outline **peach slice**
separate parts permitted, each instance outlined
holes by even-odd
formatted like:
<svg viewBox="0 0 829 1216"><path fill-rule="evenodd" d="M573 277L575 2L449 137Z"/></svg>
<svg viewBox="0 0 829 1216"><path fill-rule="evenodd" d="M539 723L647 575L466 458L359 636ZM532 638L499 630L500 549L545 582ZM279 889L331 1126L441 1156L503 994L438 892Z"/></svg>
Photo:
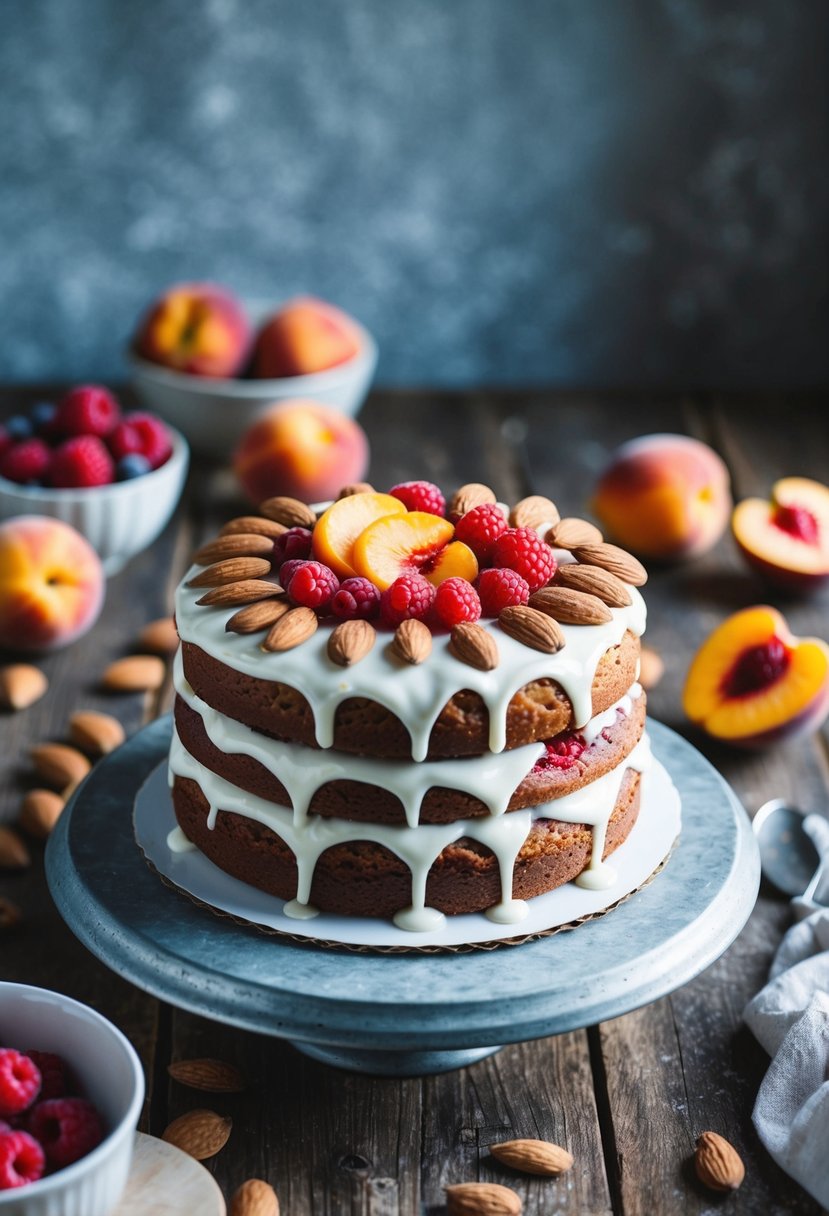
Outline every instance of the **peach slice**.
<svg viewBox="0 0 829 1216"><path fill-rule="evenodd" d="M417 571L435 583L458 573L455 565L468 564L468 558L454 547L462 542L451 543L455 527L447 520L429 513L417 511L379 519L367 527L354 542L353 563L357 573L368 578L383 591L402 574ZM478 568L472 553L463 545L475 563L475 573ZM447 549L453 549L452 553L445 559L444 554Z"/></svg>
<svg viewBox="0 0 829 1216"><path fill-rule="evenodd" d="M732 615L713 631L692 660L683 692L683 706L688 717L715 738L746 747L760 747L784 737L817 730L829 712L829 646L820 639L793 637L783 616L771 606L755 606Z"/></svg>
<svg viewBox="0 0 829 1216"><path fill-rule="evenodd" d="M400 500L388 494L363 492L336 501L326 510L316 523L313 534L313 551L316 558L327 565L341 578L354 577L358 572L354 565L353 552L355 540L374 522L385 517L398 516L406 513L406 508Z"/></svg>
<svg viewBox="0 0 829 1216"><path fill-rule="evenodd" d="M748 562L770 581L787 588L804 591L816 589L829 578L829 488L811 479L791 477L780 480L774 484L770 502L757 498L746 499L737 506L732 516L732 529L739 548Z"/></svg>
<svg viewBox="0 0 829 1216"><path fill-rule="evenodd" d="M450 577L460 577L471 582L478 576L478 562L474 552L462 541L451 541L421 568L421 573L436 587Z"/></svg>

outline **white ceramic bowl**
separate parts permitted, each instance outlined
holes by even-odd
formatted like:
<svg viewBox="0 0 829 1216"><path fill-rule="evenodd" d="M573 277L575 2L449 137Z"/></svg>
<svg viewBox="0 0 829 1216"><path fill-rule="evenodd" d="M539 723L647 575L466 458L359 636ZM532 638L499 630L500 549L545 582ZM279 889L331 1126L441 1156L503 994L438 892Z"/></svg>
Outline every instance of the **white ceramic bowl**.
<svg viewBox="0 0 829 1216"><path fill-rule="evenodd" d="M182 492L189 464L189 448L183 436L170 427L173 446L172 454L166 463L157 469L140 477L99 487L71 489L53 489L20 485L0 477L0 520L20 515L43 515L57 518L71 525L85 537L100 556L106 574L111 575L121 569L129 559L146 548L159 534L174 511Z"/></svg>
<svg viewBox="0 0 829 1216"><path fill-rule="evenodd" d="M357 414L368 391L377 362L377 346L366 329L353 322L361 332L360 350L351 360L317 374L273 379L225 379L200 377L171 370L145 360L130 352L128 356L132 370L132 384L144 405L181 430L197 453L226 462L249 426L272 405L294 398L309 398L349 416Z"/></svg>
<svg viewBox="0 0 829 1216"><path fill-rule="evenodd" d="M0 1216L105 1216L113 1211L125 1187L132 1157L134 1135L144 1099L144 1076L136 1052L121 1032L94 1010L60 994L43 989L0 981L0 1037L3 1043L25 1049L57 1052L70 1064L85 1093L98 1108L110 1132L104 1141L86 1157L58 1172L28 1186L0 1192Z"/></svg>

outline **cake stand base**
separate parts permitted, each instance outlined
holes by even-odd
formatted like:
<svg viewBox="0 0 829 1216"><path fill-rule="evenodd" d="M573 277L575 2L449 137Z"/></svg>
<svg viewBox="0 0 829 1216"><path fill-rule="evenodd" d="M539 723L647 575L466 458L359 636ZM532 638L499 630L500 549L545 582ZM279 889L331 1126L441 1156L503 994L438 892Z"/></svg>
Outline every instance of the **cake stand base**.
<svg viewBox="0 0 829 1216"><path fill-rule="evenodd" d="M449 1051L384 1051L380 1050L327 1048L294 1041L292 1045L306 1056L331 1066L353 1072L386 1077L399 1076L422 1076L454 1071L500 1052L501 1046Z"/></svg>

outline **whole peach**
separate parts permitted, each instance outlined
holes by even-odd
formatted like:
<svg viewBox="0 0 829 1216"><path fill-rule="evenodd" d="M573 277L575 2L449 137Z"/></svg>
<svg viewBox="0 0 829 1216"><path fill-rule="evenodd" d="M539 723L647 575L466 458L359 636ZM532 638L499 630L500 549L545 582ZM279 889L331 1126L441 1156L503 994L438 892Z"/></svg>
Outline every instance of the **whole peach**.
<svg viewBox="0 0 829 1216"><path fill-rule="evenodd" d="M139 325L134 342L135 351L143 358L177 371L203 377L219 378L232 377L240 373L247 361L252 339L252 332L242 304L226 288L210 283L181 283L170 288L153 304Z"/></svg>
<svg viewBox="0 0 829 1216"><path fill-rule="evenodd" d="M88 542L70 525L52 518L40 516L17 516L0 524L0 646L14 650L45 651L67 645L89 630L98 617L104 600L105 580L100 559Z"/></svg>
<svg viewBox="0 0 829 1216"><path fill-rule="evenodd" d="M368 467L369 447L365 432L353 419L310 400L297 399L275 407L253 424L244 435L233 457L233 468L246 494L256 504L273 495L288 495L307 502L316 502L334 498L343 485L362 480Z"/></svg>
<svg viewBox="0 0 829 1216"><path fill-rule="evenodd" d="M288 303L265 322L256 341L253 363L253 375L258 378L281 378L320 372L350 360L358 353L361 343L359 330L345 313L333 306L313 297L298 297Z"/></svg>
<svg viewBox="0 0 829 1216"><path fill-rule="evenodd" d="M608 533L623 546L646 557L666 559L686 559L706 553L722 536L728 523L732 504L728 472L721 458L704 443L686 436L670 434L654 434L632 440L619 448L599 480L591 507Z"/></svg>

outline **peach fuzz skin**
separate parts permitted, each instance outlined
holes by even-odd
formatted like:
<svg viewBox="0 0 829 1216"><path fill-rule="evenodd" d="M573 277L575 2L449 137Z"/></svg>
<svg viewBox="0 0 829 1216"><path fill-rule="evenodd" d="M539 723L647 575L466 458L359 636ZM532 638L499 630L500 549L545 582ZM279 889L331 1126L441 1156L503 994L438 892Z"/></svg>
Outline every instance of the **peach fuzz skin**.
<svg viewBox="0 0 829 1216"><path fill-rule="evenodd" d="M777 481L772 488L770 501L757 498L745 499L736 506L732 518L732 531L740 552L750 566L769 582L790 591L808 593L818 590L829 581L829 488L811 479L790 477ZM798 512L805 513L806 530L797 526Z"/></svg>
<svg viewBox="0 0 829 1216"><path fill-rule="evenodd" d="M710 634L691 662L683 693L683 707L688 717L712 737L742 747L761 748L779 740L816 731L829 713L829 646L819 639L792 636L784 617L772 607L762 605L742 610L727 619ZM765 651L773 645L779 658L768 679L755 687L735 691L733 685L742 663L756 651Z"/></svg>
<svg viewBox="0 0 829 1216"><path fill-rule="evenodd" d="M368 441L364 431L353 419L309 400L294 400L270 410L247 430L233 456L233 469L242 487L253 503L257 504L274 495L287 495L305 502L319 502L335 497L343 485L362 480L367 470L369 455Z"/></svg>
<svg viewBox="0 0 829 1216"><path fill-rule="evenodd" d="M154 302L139 326L134 343L135 350L142 358L173 370L201 377L216 378L234 377L242 371L248 358L252 340L252 331L241 303L226 289L212 283L182 283L172 287Z"/></svg>
<svg viewBox="0 0 829 1216"><path fill-rule="evenodd" d="M728 472L720 457L705 444L683 435L655 434L633 440L621 446L600 478L592 502L592 509L611 538L626 548L645 557L666 560L685 560L705 553L715 545L727 527L732 505Z"/></svg>
<svg viewBox="0 0 829 1216"><path fill-rule="evenodd" d="M19 516L0 524L0 646L17 651L46 651L68 645L89 630L99 615L104 600L105 579L99 558L87 541L69 525L55 519L38 516Z"/></svg>
<svg viewBox="0 0 829 1216"><path fill-rule="evenodd" d="M327 370L350 360L359 352L361 340L359 331L346 314L335 307L313 297L298 297L288 303L265 322L256 340L253 362L253 375L257 378L280 378L311 374Z"/></svg>

